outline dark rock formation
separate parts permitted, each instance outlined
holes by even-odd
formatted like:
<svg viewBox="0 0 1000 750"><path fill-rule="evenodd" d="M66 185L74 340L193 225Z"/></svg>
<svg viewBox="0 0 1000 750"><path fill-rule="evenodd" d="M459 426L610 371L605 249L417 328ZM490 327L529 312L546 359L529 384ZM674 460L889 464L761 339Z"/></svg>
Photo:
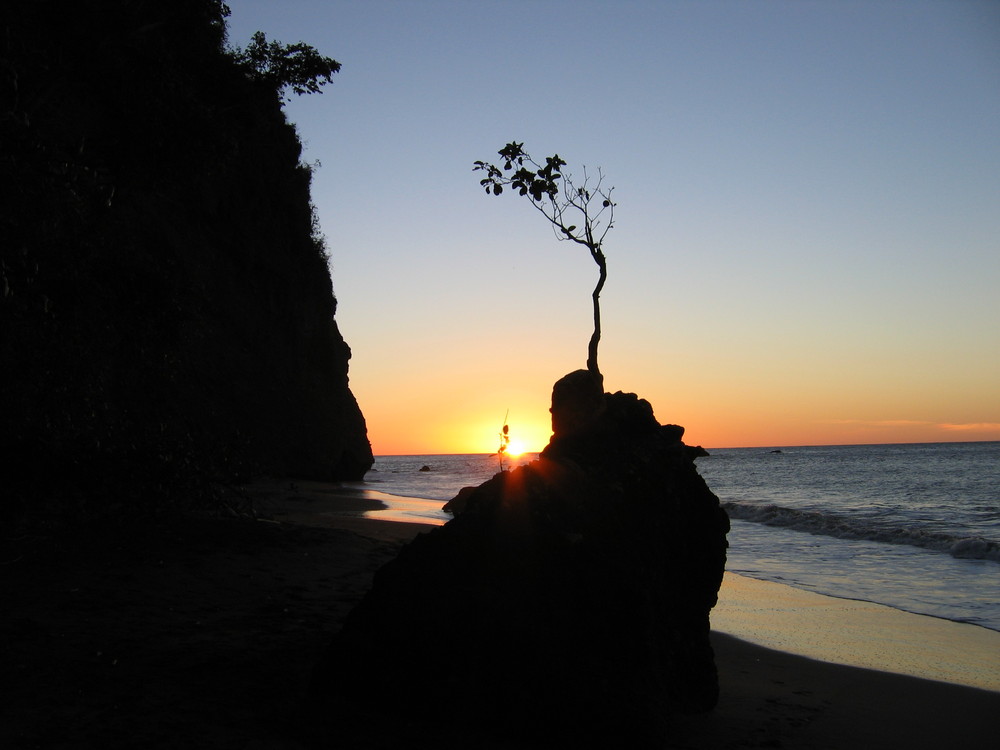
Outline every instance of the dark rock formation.
<svg viewBox="0 0 1000 750"><path fill-rule="evenodd" d="M417 538L377 574L373 588L350 616L314 675L315 715L327 722L326 731L345 732L358 721L366 734L378 726L384 733L382 746L392 746L394 732L438 731L419 722L429 716L451 733L439 740L459 743L470 728L537 740L540 747L593 746L604 736L619 746L637 747L661 737L672 713L708 710L717 700L717 679L709 637L709 610L714 606L725 563L727 516L694 467L690 451L681 441L682 427L658 425L649 404L630 393L603 394L598 404L577 372L556 384L553 397L554 438L536 462L498 475L478 488L463 490L456 517L444 526Z"/></svg>
<svg viewBox="0 0 1000 750"><path fill-rule="evenodd" d="M551 414L553 434L557 436L570 436L586 430L598 420L604 412L605 408L603 387L588 370L577 370L563 377L553 385Z"/></svg>
<svg viewBox="0 0 1000 750"><path fill-rule="evenodd" d="M0 15L0 261L1 454L18 462L5 478L9 499L34 508L45 498L138 504L163 494L186 493L207 478L228 479L256 471L329 479L362 477L373 461L363 418L348 385L349 350L334 321L336 307L322 239L315 231L310 196L310 168L300 163L301 142L285 119L276 87L249 77L225 49L224 5L216 0L173 0L166 2L36 0L10 3Z"/></svg>
<svg viewBox="0 0 1000 750"><path fill-rule="evenodd" d="M474 486L468 486L460 489L456 496L446 503L443 507L444 511L453 515L458 515L466 509L469 498L475 495L479 488Z"/></svg>

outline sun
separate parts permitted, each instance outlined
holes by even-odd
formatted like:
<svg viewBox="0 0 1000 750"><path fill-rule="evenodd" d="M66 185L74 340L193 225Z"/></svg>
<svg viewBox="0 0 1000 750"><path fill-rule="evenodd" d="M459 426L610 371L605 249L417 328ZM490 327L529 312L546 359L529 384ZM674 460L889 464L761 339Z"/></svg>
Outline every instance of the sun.
<svg viewBox="0 0 1000 750"><path fill-rule="evenodd" d="M502 454L513 458L518 458L540 452L549 441L551 434L551 429L547 419L541 418L534 420L529 419L519 420L515 423L509 423L507 433L496 429L496 420L489 414L477 422L473 422L463 433L470 437L466 444L456 443L453 452L458 453L480 453L496 455L501 451L497 448L503 446Z"/></svg>
<svg viewBox="0 0 1000 750"><path fill-rule="evenodd" d="M517 457L526 452L524 444L519 441L511 440L506 449L505 454L511 457Z"/></svg>

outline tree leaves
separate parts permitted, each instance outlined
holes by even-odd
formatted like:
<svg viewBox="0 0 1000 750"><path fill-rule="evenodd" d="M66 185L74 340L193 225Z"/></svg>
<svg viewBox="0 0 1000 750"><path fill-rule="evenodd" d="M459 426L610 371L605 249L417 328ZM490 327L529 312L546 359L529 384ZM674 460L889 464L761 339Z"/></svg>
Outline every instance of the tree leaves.
<svg viewBox="0 0 1000 750"><path fill-rule="evenodd" d="M257 31L246 49L235 48L231 53L234 60L247 71L249 77L273 85L280 95L289 85L297 95L308 93L321 93L321 86L332 82L332 75L340 70L341 64L331 58L322 56L315 48L302 42L286 45L276 41L268 42L265 33Z"/></svg>
<svg viewBox="0 0 1000 750"><path fill-rule="evenodd" d="M603 189L603 175L598 168L597 179L590 178L585 167L583 182L575 186L570 175L563 176L562 169L568 163L556 154L545 158L544 166L537 162L523 149L523 143L512 141L497 152L502 160L502 169L486 161L473 161L473 171L485 171L487 176L479 182L488 194L501 195L504 187L509 186L522 196L529 197L533 205L550 223L557 239L570 241L586 246L600 271L600 277L592 295L594 310L594 330L588 349L587 369L603 382L597 363L597 350L601 335L599 297L607 276L606 261L602 248L602 242L613 225L615 204L611 200L612 187ZM567 216L582 219L582 230L566 221ZM601 207L597 208L592 202L595 197L602 199Z"/></svg>

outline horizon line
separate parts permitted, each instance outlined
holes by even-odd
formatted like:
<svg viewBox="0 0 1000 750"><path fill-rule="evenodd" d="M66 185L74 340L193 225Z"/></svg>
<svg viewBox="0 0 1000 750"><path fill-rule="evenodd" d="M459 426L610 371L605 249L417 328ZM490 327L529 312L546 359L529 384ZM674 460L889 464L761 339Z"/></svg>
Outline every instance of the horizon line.
<svg viewBox="0 0 1000 750"><path fill-rule="evenodd" d="M901 445L971 444L978 443L1000 443L1000 440L957 440L868 442L862 443L821 443L799 444L779 444L736 446L713 446L705 450L731 450L801 448L836 447L865 447ZM373 453L374 457L436 456L496 456L498 452L455 452L403 453ZM541 454L541 450L529 450L517 455L534 455Z"/></svg>

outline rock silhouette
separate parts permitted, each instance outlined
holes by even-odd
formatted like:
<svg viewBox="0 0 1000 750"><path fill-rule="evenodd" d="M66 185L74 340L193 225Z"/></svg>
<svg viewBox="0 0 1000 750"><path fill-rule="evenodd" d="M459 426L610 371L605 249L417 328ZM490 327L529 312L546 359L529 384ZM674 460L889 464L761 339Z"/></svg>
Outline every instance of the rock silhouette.
<svg viewBox="0 0 1000 750"><path fill-rule="evenodd" d="M441 731L439 727L418 727L429 716L445 714L450 739L460 742L464 732L489 728L497 735L537 739L547 747L578 744L604 735L620 740L631 732L636 743L661 737L673 713L709 710L717 701L718 683L709 637L709 616L724 572L728 517L692 464L699 450L682 444L683 427L658 425L648 402L626 393L594 395L579 371L556 383L553 396L554 437L536 462L497 475L479 487L463 490L456 517L444 526L420 536L378 572L372 589L353 612L313 674L313 711L321 733L335 726L338 733L355 723L380 727L388 747L394 731ZM390 706L395 720L386 719L382 706Z"/></svg>

